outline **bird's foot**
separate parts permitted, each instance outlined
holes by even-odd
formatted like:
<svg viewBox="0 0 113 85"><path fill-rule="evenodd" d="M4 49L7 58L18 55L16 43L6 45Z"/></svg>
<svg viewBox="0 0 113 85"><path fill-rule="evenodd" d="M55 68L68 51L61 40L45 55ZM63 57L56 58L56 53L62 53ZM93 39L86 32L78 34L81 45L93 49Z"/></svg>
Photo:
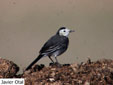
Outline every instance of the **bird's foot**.
<svg viewBox="0 0 113 85"><path fill-rule="evenodd" d="M61 67L62 65L60 63L56 62L54 63L50 63L50 66L54 66Z"/></svg>
<svg viewBox="0 0 113 85"><path fill-rule="evenodd" d="M56 65L62 65L58 62L53 63Z"/></svg>

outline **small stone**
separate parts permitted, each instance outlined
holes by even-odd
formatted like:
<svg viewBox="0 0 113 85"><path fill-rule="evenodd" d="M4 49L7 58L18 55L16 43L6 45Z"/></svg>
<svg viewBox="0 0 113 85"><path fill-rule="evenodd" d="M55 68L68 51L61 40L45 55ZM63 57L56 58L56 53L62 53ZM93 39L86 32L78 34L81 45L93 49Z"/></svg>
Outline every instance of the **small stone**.
<svg viewBox="0 0 113 85"><path fill-rule="evenodd" d="M83 84L85 85L89 85L91 84L87 81Z"/></svg>
<svg viewBox="0 0 113 85"><path fill-rule="evenodd" d="M50 83L51 82L54 82L56 80L53 78L49 78Z"/></svg>

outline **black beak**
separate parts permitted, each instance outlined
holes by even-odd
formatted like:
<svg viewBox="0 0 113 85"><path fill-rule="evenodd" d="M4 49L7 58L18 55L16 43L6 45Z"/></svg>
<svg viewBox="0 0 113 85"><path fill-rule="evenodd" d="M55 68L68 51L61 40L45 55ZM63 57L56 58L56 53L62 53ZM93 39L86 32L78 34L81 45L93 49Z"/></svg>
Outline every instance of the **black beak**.
<svg viewBox="0 0 113 85"><path fill-rule="evenodd" d="M76 32L74 30L70 30L70 34L72 32Z"/></svg>

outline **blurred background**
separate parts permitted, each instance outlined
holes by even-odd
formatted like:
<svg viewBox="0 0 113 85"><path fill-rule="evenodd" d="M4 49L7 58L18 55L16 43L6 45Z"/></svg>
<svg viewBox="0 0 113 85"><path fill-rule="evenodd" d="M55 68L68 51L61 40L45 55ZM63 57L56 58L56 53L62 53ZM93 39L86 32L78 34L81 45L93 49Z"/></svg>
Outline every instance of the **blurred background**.
<svg viewBox="0 0 113 85"><path fill-rule="evenodd" d="M89 58L90 58L94 61L100 59L106 58L107 59L113 59L113 0L0 0L0 57L10 60L14 62L19 65L21 69L23 69L27 66L37 57L39 53L38 53L40 49L43 45L51 36L55 34L58 29L62 26L65 26L71 29L75 29L75 33L70 34L69 39L70 37L70 44L68 50L64 54L59 57L58 58L59 62L62 63L79 63L85 61ZM44 64L49 65L50 61L48 57L46 57L37 62L40 64Z"/></svg>

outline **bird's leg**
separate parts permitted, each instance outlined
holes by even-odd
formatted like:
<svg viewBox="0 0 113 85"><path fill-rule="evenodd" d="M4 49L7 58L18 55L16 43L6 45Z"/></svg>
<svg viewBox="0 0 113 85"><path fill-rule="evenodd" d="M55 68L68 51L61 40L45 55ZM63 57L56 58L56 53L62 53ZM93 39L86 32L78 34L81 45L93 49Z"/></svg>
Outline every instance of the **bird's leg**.
<svg viewBox="0 0 113 85"><path fill-rule="evenodd" d="M58 61L56 56L55 58L56 62L55 64L59 67L61 67L61 65Z"/></svg>
<svg viewBox="0 0 113 85"><path fill-rule="evenodd" d="M50 56L48 56L49 58L52 62L53 63L55 63Z"/></svg>
<svg viewBox="0 0 113 85"><path fill-rule="evenodd" d="M57 57L55 57L56 63L59 63L57 59Z"/></svg>

